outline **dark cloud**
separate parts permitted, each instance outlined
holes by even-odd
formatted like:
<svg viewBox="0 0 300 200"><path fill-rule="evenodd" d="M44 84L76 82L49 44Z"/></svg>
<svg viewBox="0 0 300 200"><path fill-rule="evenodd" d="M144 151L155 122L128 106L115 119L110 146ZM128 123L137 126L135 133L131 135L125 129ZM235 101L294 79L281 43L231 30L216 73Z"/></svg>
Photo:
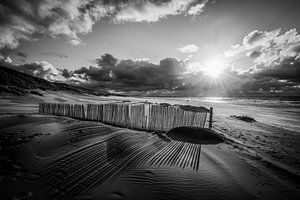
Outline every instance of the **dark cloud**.
<svg viewBox="0 0 300 200"><path fill-rule="evenodd" d="M178 77L183 74L184 70L185 71L183 63L174 58L167 58L162 60L161 60L159 65L160 67L160 72L166 76L169 77Z"/></svg>
<svg viewBox="0 0 300 200"><path fill-rule="evenodd" d="M82 68L72 71L65 69L58 69L45 61L29 63L22 65L16 65L10 64L11 67L19 71L51 81L63 81L69 84L74 84L96 89L103 89L126 92L130 94L161 95L183 95L187 96L200 95L204 96L213 95L241 95L266 94L274 92L290 93L299 94L299 89L300 81L299 77L300 71L300 62L293 58L286 59L278 64L266 68L264 65L244 73L240 73L233 71L227 67L217 81L206 75L200 70L195 72L189 72L189 63L172 58L163 59L158 63L153 63L148 60L119 60L110 54L106 54L95 60L96 65ZM3 62L8 63L7 59L3 58Z"/></svg>
<svg viewBox="0 0 300 200"><path fill-rule="evenodd" d="M238 91L248 95L252 93L255 94L267 95L273 92L277 92L279 94L285 94L288 92L299 92L299 89L295 88L295 84L291 82L280 81L276 79L269 77L263 77L259 79L251 79L244 83ZM295 93L293 94L298 94L296 93Z"/></svg>
<svg viewBox="0 0 300 200"><path fill-rule="evenodd" d="M115 67L117 63L118 59L113 56L110 54L106 54L102 56L101 57L101 58L95 60L96 64L102 67L106 67L110 68L111 67Z"/></svg>
<svg viewBox="0 0 300 200"><path fill-rule="evenodd" d="M168 58L161 60L159 64L155 64L148 61L120 60L117 64L117 59L110 54L106 54L100 58L96 60L97 66L83 67L79 69L74 71L74 75L75 74L85 75L90 81L94 87L101 86L105 86L116 89L129 90L140 90L167 89L171 90L181 85L182 85L182 75L185 69L183 63L173 58Z"/></svg>
<svg viewBox="0 0 300 200"><path fill-rule="evenodd" d="M74 74L84 75L90 79L88 80L90 80L97 83L98 82L100 86L101 84L102 86L103 82L108 82L113 80L114 78L114 76L113 71L114 71L118 60L113 56L110 54L106 54L102 56L101 57L101 58L95 60L96 66L84 67L74 71Z"/></svg>
<svg viewBox="0 0 300 200"><path fill-rule="evenodd" d="M70 71L66 69L62 69L61 71L61 75L66 78L68 78L72 77L73 73Z"/></svg>
<svg viewBox="0 0 300 200"><path fill-rule="evenodd" d="M130 94L134 91L138 94L159 95L201 95L205 96L210 95L242 95L262 94L267 92L278 91L285 92L292 91L296 91L299 84L299 62L294 63L292 59L286 60L280 64L269 68L262 67L242 74L233 71L228 68L222 74L219 81L213 81L201 71L194 73L188 73L188 64L173 58L167 58L162 60L158 63L153 63L147 60L120 60L109 54L105 54L96 60L96 65L88 67L83 67L74 71L62 70L61 75L66 78L66 82L72 84L79 84L96 89L106 89L126 92Z"/></svg>
<svg viewBox="0 0 300 200"><path fill-rule="evenodd" d="M277 80L286 80L290 82L299 83L300 83L300 62L292 59L286 59L279 64L269 68L263 68L263 70L259 71L254 74L254 78L259 79L264 77L268 77L273 78Z"/></svg>
<svg viewBox="0 0 300 200"><path fill-rule="evenodd" d="M246 95L268 95L269 93L273 93L291 95L299 95L300 90L299 85L300 87L300 62L292 58L286 59L278 64L267 67L263 66L256 66L256 69L243 74L235 74L234 77L239 79L243 81L238 81L241 83L240 87L236 88L236 92L238 91Z"/></svg>
<svg viewBox="0 0 300 200"><path fill-rule="evenodd" d="M98 67L92 66L88 67L90 68L84 67L83 67L79 69L74 71L74 74L83 74L89 78L89 80L96 81L101 83L102 82L112 81L113 79L111 72L110 71L112 70L105 68L107 69L102 69Z"/></svg>
<svg viewBox="0 0 300 200"><path fill-rule="evenodd" d="M157 80L159 75L158 68L160 67L157 65L152 63L140 61L126 60L122 60L117 66L115 70L113 72L115 76L115 82L119 82L125 85L132 87L137 86L137 87L150 86L155 86L159 84Z"/></svg>
<svg viewBox="0 0 300 200"><path fill-rule="evenodd" d="M182 84L182 76L184 69L184 67L182 63L176 59L172 58L168 58L161 60L159 64L154 64L149 62L141 61L135 61L129 60L121 61L117 66L115 71L112 72L115 74L115 80L122 83L127 86L144 88L159 89L167 89L171 90L176 87Z"/></svg>

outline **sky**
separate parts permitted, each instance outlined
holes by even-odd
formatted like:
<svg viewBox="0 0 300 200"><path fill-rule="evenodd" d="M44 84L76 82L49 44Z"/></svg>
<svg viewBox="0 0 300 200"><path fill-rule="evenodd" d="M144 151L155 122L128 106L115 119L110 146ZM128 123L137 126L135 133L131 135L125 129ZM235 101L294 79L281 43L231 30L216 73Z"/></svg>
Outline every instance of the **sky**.
<svg viewBox="0 0 300 200"><path fill-rule="evenodd" d="M295 0L162 0L118 0L61 0L2 0L0 4L0 56L1 62L14 69L51 81L56 81L98 89L106 89L113 92L137 95L193 96L295 95L300 95L300 23L299 1Z"/></svg>

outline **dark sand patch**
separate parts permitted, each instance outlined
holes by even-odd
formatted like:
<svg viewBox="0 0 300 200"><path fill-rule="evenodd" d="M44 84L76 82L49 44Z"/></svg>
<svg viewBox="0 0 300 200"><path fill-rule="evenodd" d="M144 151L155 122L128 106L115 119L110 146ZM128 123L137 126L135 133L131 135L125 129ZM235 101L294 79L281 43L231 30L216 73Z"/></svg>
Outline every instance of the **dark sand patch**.
<svg viewBox="0 0 300 200"><path fill-rule="evenodd" d="M224 141L216 132L210 129L205 128L193 127L179 127L171 130L167 133L167 136L174 140L191 143L198 144L216 144L220 143Z"/></svg>
<svg viewBox="0 0 300 200"><path fill-rule="evenodd" d="M243 115L239 116L235 115L231 115L230 117L236 119L247 122L255 122L257 121L253 118L248 116Z"/></svg>

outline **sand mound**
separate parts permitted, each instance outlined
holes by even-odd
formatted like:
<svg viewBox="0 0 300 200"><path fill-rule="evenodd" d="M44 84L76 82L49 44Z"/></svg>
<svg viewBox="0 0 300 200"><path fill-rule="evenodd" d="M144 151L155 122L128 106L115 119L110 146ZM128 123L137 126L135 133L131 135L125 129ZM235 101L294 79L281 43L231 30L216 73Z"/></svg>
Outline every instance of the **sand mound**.
<svg viewBox="0 0 300 200"><path fill-rule="evenodd" d="M174 140L191 143L200 144L217 144L223 142L223 139L214 131L210 129L205 128L193 127L179 127L171 130L167 133L167 136Z"/></svg>

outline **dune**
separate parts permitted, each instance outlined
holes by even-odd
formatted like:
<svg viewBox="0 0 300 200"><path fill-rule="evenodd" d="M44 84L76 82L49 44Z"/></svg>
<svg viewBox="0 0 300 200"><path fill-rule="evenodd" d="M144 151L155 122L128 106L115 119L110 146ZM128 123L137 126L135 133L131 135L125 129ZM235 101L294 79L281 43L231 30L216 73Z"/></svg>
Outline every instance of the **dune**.
<svg viewBox="0 0 300 200"><path fill-rule="evenodd" d="M13 95L22 96L30 94L37 96L43 96L43 91L59 91L68 92L79 95L82 94L103 95L107 95L111 93L100 90L96 91L82 87L69 85L65 83L54 82L50 82L46 80L27 74L14 70L8 67L3 66L3 62L0 65L0 80L1 78L0 87L0 94L6 94Z"/></svg>

